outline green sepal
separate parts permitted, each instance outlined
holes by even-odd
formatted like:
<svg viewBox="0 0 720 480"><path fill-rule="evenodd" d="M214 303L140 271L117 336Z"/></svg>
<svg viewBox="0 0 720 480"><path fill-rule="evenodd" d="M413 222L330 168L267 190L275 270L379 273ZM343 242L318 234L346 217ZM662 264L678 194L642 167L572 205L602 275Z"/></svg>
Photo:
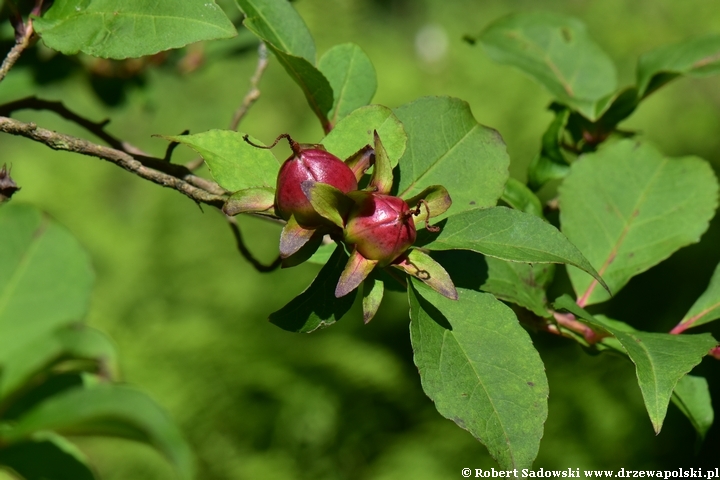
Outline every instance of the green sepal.
<svg viewBox="0 0 720 480"><path fill-rule="evenodd" d="M344 296L356 289L367 277L377 264L378 260L369 260L365 258L355 249L352 253L339 279L335 292L335 296L339 298Z"/></svg>
<svg viewBox="0 0 720 480"><path fill-rule="evenodd" d="M276 217L274 208L275 198L275 189L270 187L258 187L240 190L232 194L223 206L223 211L226 215L233 216L242 213L251 213L269 216Z"/></svg>
<svg viewBox="0 0 720 480"><path fill-rule="evenodd" d="M430 218L440 216L451 207L452 201L446 188L440 185L433 185L426 188L418 194L407 200L406 203L412 208L420 207L420 212L418 217L412 217L416 224L418 219L424 219L427 225ZM420 205L421 201L424 201L425 205Z"/></svg>
<svg viewBox="0 0 720 480"><path fill-rule="evenodd" d="M301 187L303 192L310 202L314 210L320 215L340 228L344 228L344 221L350 209L353 205L353 201L346 196L342 191L328 184L312 181L314 180L306 180L301 183Z"/></svg>
<svg viewBox="0 0 720 480"><path fill-rule="evenodd" d="M370 322L377 312L382 300L384 292L384 284L382 280L369 277L364 280L363 285L362 299L363 317L364 323L366 324Z"/></svg>
<svg viewBox="0 0 720 480"><path fill-rule="evenodd" d="M280 239L280 255L283 259L289 257L298 251L308 242L315 232L315 230L307 229L299 225L293 216L291 216L282 231Z"/></svg>
<svg viewBox="0 0 720 480"><path fill-rule="evenodd" d="M458 294L454 284L450 276L442 266L425 253L417 249L414 249L409 251L399 263L394 263L392 266L399 269L420 280L440 294L450 299L454 300L458 300Z"/></svg>
<svg viewBox="0 0 720 480"><path fill-rule="evenodd" d="M370 167L373 161L375 152L371 145L366 145L345 160L345 164L353 171L358 182L360 181L365 173Z"/></svg>
<svg viewBox="0 0 720 480"><path fill-rule="evenodd" d="M369 185L375 192L382 194L390 194L393 184L392 166L389 159L386 151L376 130L374 130L374 142L375 158L373 172Z"/></svg>

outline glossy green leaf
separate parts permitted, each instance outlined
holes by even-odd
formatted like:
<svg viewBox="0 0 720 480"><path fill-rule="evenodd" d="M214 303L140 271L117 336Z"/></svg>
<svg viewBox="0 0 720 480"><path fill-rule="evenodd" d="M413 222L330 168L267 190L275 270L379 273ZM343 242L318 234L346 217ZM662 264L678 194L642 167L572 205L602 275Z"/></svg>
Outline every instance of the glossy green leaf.
<svg viewBox="0 0 720 480"><path fill-rule="evenodd" d="M302 19L290 2L273 0L236 0L236 2L245 15L244 25L255 34L263 40L284 52L295 56L304 58L314 65L316 60L315 44L310 32Z"/></svg>
<svg viewBox="0 0 720 480"><path fill-rule="evenodd" d="M389 108L379 105L370 105L356 110L340 121L326 137L321 142L327 150L341 159L347 159L367 145L374 145L373 131L377 131L387 152L392 165L395 166L405 151L407 138L403 125Z"/></svg>
<svg viewBox="0 0 720 480"><path fill-rule="evenodd" d="M485 209L474 210L455 215L438 224L441 229L440 234L431 234L425 231L419 232L417 243L427 249L434 250L447 250L458 249L471 250L489 256L509 261L529 263L566 263L580 268L602 282L598 274L578 249L561 233L552 225L533 215L504 207L493 207Z"/></svg>
<svg viewBox="0 0 720 480"><path fill-rule="evenodd" d="M393 263L392 266L401 270L423 282L438 293L450 299L454 300L458 300L458 294L455 286L450 276L443 266L427 254L417 249L413 249L399 262Z"/></svg>
<svg viewBox="0 0 720 480"><path fill-rule="evenodd" d="M237 34L235 27L213 0L166 0L162 2L150 2L143 0L59 0L54 2L49 10L42 17L34 19L33 26L48 47L68 55L80 52L99 57L118 59L151 55L161 51L180 47L199 41L233 37Z"/></svg>
<svg viewBox="0 0 720 480"><path fill-rule="evenodd" d="M330 124L327 117L333 105L333 91L328 81L322 73L309 61L306 58L289 54L269 43L268 47L275 55L288 74L300 88L305 96L310 107L320 121L325 131L330 130Z"/></svg>
<svg viewBox="0 0 720 480"><path fill-rule="evenodd" d="M671 400L689 420L697 432L700 438L704 439L707 432L713 424L714 418L714 412L707 380L705 378L691 375L686 375L676 384Z"/></svg>
<svg viewBox="0 0 720 480"><path fill-rule="evenodd" d="M271 187L256 187L240 190L231 195L223 206L223 213L232 216L242 213L250 213L275 217L275 211L274 207L275 197L275 188Z"/></svg>
<svg viewBox="0 0 720 480"><path fill-rule="evenodd" d="M500 299L514 303L523 307L542 317L550 317L547 307L546 288L553 278L555 268L555 264L533 264L510 262L496 258L485 257L488 267L488 275L487 279L480 288L484 291L491 293Z"/></svg>
<svg viewBox="0 0 720 480"><path fill-rule="evenodd" d="M562 103L577 109L590 120L595 120L605 104L603 100L615 91L617 83L615 66L607 55L590 37L583 23L574 18L547 12L525 12L504 17L490 24L478 37L488 55L497 62L514 66L540 83Z"/></svg>
<svg viewBox="0 0 720 480"><path fill-rule="evenodd" d="M352 43L336 45L326 52L319 60L318 67L328 80L334 93L334 103L329 115L329 120L333 125L356 109L368 105L374 96L377 86L376 73L370 60L360 47Z"/></svg>
<svg viewBox="0 0 720 480"><path fill-rule="evenodd" d="M680 75L699 77L713 75L720 73L720 35L714 34L681 42L676 44L664 46L644 54L638 59L637 74L637 87L640 98L645 97L662 86Z"/></svg>
<svg viewBox="0 0 720 480"><path fill-rule="evenodd" d="M111 378L115 378L118 373L117 357L114 345L109 338L99 331L85 326L76 325L64 327L41 336L30 342L8 347L3 354L2 371L0 378L0 399L24 385L33 377L62 359L84 359L96 361L98 365L98 369Z"/></svg>
<svg viewBox="0 0 720 480"><path fill-rule="evenodd" d="M87 457L74 445L62 437L51 432L43 432L32 436L31 440L0 448L0 465L7 467L26 480L95 480L96 477L89 466Z"/></svg>
<svg viewBox="0 0 720 480"><path fill-rule="evenodd" d="M408 147L400 162L397 195L404 198L412 197L430 185L443 185L450 193L453 203L446 215L454 215L469 210L494 206L501 195L508 177L509 159L504 142L497 131L480 125L474 118L468 104L461 100L449 97L425 97L396 109L396 115L402 121L409 138Z"/></svg>
<svg viewBox="0 0 720 480"><path fill-rule="evenodd" d="M573 164L571 173L559 188L560 218L563 232L579 249L607 282L612 292L616 293L633 277L663 260L682 247L698 241L707 228L717 206L718 185L711 168L704 160L695 157L667 158L652 146L629 140L624 140L582 157ZM593 281L570 267L569 274L580 304L586 305L606 301L610 295L596 287Z"/></svg>
<svg viewBox="0 0 720 480"><path fill-rule="evenodd" d="M692 327L704 324L720 318L720 265L719 263L713 274L709 284L705 291L695 302L679 324L673 331L673 333L678 333Z"/></svg>
<svg viewBox="0 0 720 480"><path fill-rule="evenodd" d="M42 403L20 418L12 428L0 434L2 441L15 443L31 438L36 432L51 431L63 435L93 435L112 436L137 440L151 445L167 457L183 479L190 479L193 475L193 460L191 452L178 429L163 410L147 394L131 388L109 385L99 385L88 389L77 388L52 397Z"/></svg>
<svg viewBox="0 0 720 480"><path fill-rule="evenodd" d="M382 280L369 277L363 283L362 294L363 319L365 324L370 322L377 312L382 301L384 290L384 284Z"/></svg>
<svg viewBox="0 0 720 480"><path fill-rule="evenodd" d="M250 188L264 187L271 188L275 187L280 164L274 155L268 150L255 147L247 143L243 138L244 134L228 130L211 130L199 134L175 136L162 136L167 140L184 144L202 156L211 172L215 181L228 191L234 192ZM263 145L258 140L248 137L254 144Z"/></svg>
<svg viewBox="0 0 720 480"><path fill-rule="evenodd" d="M511 177L506 184L501 199L513 208L539 217L544 218L542 205L538 197L523 183Z"/></svg>
<svg viewBox="0 0 720 480"><path fill-rule="evenodd" d="M340 190L331 185L311 180L302 182L301 187L303 192L310 202L314 210L325 219L329 220L339 227L344 229L344 219L354 204L354 202Z"/></svg>
<svg viewBox="0 0 720 480"><path fill-rule="evenodd" d="M88 255L70 233L33 208L26 205L12 203L0 208L0 296L0 364L4 363L13 350L55 330L61 326L77 322L85 315L94 278Z"/></svg>
<svg viewBox="0 0 720 480"><path fill-rule="evenodd" d="M502 469L529 468L537 454L547 412L548 386L543 364L527 333L519 324L511 309L489 294L459 289L459 299L455 301L443 297L413 278L409 294L411 322L411 337L415 363L419 371L424 391L434 402L440 413L471 433L487 447Z"/></svg>
<svg viewBox="0 0 720 480"><path fill-rule="evenodd" d="M272 323L285 330L301 333L308 333L331 325L342 318L349 310L355 300L357 289L340 298L336 298L334 292L341 274L348 260L348 256L342 247L336 247L334 252L313 281L304 291L281 309L271 314L269 318Z"/></svg>
<svg viewBox="0 0 720 480"><path fill-rule="evenodd" d="M613 335L621 344L636 367L636 373L647 411L656 433L660 432L671 396L679 380L693 369L718 342L709 334L691 335L675 335L662 333L634 332L626 332L606 323L600 322L577 305L568 295L564 295L554 302L555 309L564 309L575 315L577 319L589 324L595 328L599 328Z"/></svg>

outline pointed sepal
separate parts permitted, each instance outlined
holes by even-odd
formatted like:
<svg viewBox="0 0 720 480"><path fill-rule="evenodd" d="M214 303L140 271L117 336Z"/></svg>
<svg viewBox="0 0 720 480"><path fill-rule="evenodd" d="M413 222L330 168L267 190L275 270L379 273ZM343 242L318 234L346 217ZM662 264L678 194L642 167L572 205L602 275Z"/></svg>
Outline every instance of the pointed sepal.
<svg viewBox="0 0 720 480"><path fill-rule="evenodd" d="M240 190L232 194L223 206L223 211L226 215L233 216L242 213L251 213L271 216L275 217L274 205L275 199L275 192L274 188L268 187L257 187Z"/></svg>
<svg viewBox="0 0 720 480"><path fill-rule="evenodd" d="M363 311L363 319L365 324L370 322L377 312L382 300L384 292L384 284L381 280L373 278L367 278L363 283L362 303Z"/></svg>
<svg viewBox="0 0 720 480"><path fill-rule="evenodd" d="M341 275L335 290L335 296L338 298L342 297L354 290L365 280L378 263L376 260L369 260L365 258L355 249L349 259Z"/></svg>
<svg viewBox="0 0 720 480"><path fill-rule="evenodd" d="M324 235L322 231L314 230L309 240L296 251L287 257L281 257L281 268L288 268L296 266L307 261L315 254L322 244Z"/></svg>
<svg viewBox="0 0 720 480"><path fill-rule="evenodd" d="M410 208L419 209L418 217L414 217L417 226L417 220L424 220L427 225L430 218L439 216L449 209L452 204L452 201L446 188L440 185L433 185L426 188L421 192L406 201Z"/></svg>
<svg viewBox="0 0 720 480"><path fill-rule="evenodd" d="M454 300L458 300L458 294L450 276L442 266L425 253L415 248L402 257L400 262L395 263L391 266L403 270L410 275L422 281L434 290L447 298Z"/></svg>
<svg viewBox="0 0 720 480"><path fill-rule="evenodd" d="M314 230L305 228L299 225L293 216L291 216L282 231L280 239L280 256L284 258L288 257L299 251L310 239L316 231Z"/></svg>
<svg viewBox="0 0 720 480"><path fill-rule="evenodd" d="M310 202L314 210L320 215L340 228L344 228L344 221L350 209L353 205L353 201L346 196L342 191L328 184L317 182L310 180L306 180L301 183L301 187L303 192Z"/></svg>
<svg viewBox="0 0 720 480"><path fill-rule="evenodd" d="M375 152L371 145L366 145L347 159L345 163L354 173L358 182L359 182L365 173L370 167L374 161L375 157Z"/></svg>
<svg viewBox="0 0 720 480"><path fill-rule="evenodd" d="M376 130L374 132L374 142L375 158L373 172L369 185L375 192L383 194L390 194L392 188L393 182L392 166L386 151Z"/></svg>

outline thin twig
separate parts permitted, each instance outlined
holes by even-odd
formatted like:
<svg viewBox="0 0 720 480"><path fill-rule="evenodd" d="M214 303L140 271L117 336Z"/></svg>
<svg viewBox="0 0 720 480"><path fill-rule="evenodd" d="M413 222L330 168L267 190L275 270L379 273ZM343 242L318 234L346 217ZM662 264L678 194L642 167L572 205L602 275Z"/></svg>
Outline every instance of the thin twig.
<svg viewBox="0 0 720 480"><path fill-rule="evenodd" d="M22 32L17 32L18 26L16 26L16 33L20 33L16 37L16 43L4 59L2 64L0 67L0 83L19 58L24 50L31 44L34 39L34 31L31 19L28 19L27 23L25 24Z"/></svg>
<svg viewBox="0 0 720 480"><path fill-rule="evenodd" d="M238 250L245 259L258 271L262 273L270 272L278 268L282 264L282 259L279 255L270 265L265 265L259 262L251 253L244 243L243 237L236 219L234 217L226 215L226 218L235 238Z"/></svg>
<svg viewBox="0 0 720 480"><path fill-rule="evenodd" d="M211 184L212 182L194 176L186 169L179 165L168 164L161 159L146 157L141 160L121 150L96 144L86 140L38 127L33 123L27 123L5 117L0 116L0 131L14 135L25 137L43 144L55 150L62 150L99 158L113 163L126 170L154 183L179 191L197 203L207 204L221 209L229 195L214 193L206 188L196 186L204 183ZM221 187L215 184L214 191L220 191Z"/></svg>

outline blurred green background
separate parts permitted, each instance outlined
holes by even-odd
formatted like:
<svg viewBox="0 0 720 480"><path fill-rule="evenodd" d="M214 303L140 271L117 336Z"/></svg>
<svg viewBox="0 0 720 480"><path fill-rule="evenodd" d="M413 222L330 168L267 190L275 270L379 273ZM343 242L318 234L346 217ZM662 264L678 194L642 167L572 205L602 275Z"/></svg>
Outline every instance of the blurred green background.
<svg viewBox="0 0 720 480"><path fill-rule="evenodd" d="M289 301L309 283L319 268L310 264L269 274L258 274L236 251L231 233L220 214L96 159L56 152L26 140L3 135L0 139L1 162L12 164L13 177L22 188L13 201L31 203L45 210L71 230L92 254L98 280L88 316L90 324L110 334L118 344L125 380L148 391L178 422L195 450L201 479L360 479L427 480L461 478L460 469L496 466L483 446L450 421L443 419L422 392L409 345L407 301L402 294L387 295L377 317L365 327L357 308L333 328L307 335L286 333L267 322L267 315ZM511 68L492 64L480 48L461 41L464 34L475 34L494 19L513 11L546 10L574 15L586 23L592 36L617 62L621 86L633 82L636 56L655 47L705 33L720 33L720 4L711 0L618 0L594 1L484 0L299 0L294 2L316 39L319 55L337 43L356 42L374 62L380 84L374 101L394 108L423 95L452 95L468 101L478 121L501 132L512 158L511 174L522 180L551 116L545 109L551 97L539 86ZM40 48L30 52L0 86L0 102L31 94L57 101L94 119L111 118L110 132L160 157L168 143L151 135L225 128L246 91L257 61L255 40L241 28L239 37L174 53L168 62L130 79L91 77L76 65L92 59L63 60ZM702 447L696 448L694 429L671 404L662 434L654 436L630 362L610 356L590 356L572 342L532 333L545 364L550 384L549 417L535 468L653 468L717 466L720 427L714 426ZM700 244L683 249L666 262L633 280L616 298L596 310L650 331L669 331L704 289L720 256L720 221L715 220ZM669 155L700 155L720 171L720 79L712 78L678 80L651 96L623 127L639 131ZM323 136L302 95L273 58L260 86L262 96L240 128L267 142L285 131L303 143L317 141ZM121 440L79 439L104 479L172 479L171 468L152 449ZM239 218L250 248L267 263L276 255L279 227L256 219ZM48 112L21 112L17 118L81 137L88 134ZM720 404L720 377L716 360L706 359L694 372L709 377L717 408ZM206 62L191 73L179 74L174 60L188 51L203 55ZM178 147L175 162L192 160L192 151ZM231 19L240 14L230 1L223 4ZM545 200L555 195L552 184L541 192Z"/></svg>

